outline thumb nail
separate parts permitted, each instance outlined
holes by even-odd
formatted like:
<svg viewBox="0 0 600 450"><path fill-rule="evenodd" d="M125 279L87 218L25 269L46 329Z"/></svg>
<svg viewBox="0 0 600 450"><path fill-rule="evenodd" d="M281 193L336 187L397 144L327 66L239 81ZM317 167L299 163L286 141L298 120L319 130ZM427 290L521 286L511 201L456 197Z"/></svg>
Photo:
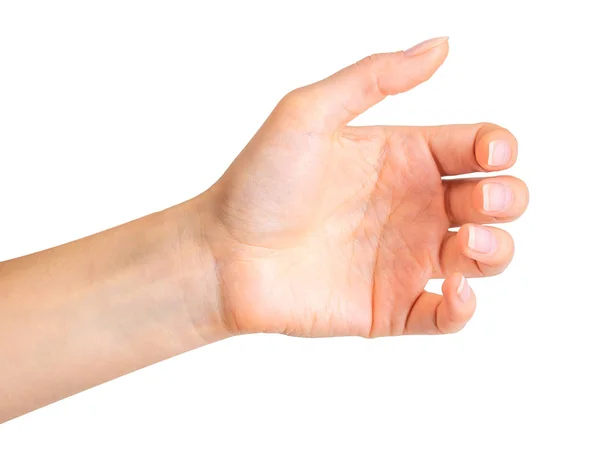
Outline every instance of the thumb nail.
<svg viewBox="0 0 600 450"><path fill-rule="evenodd" d="M448 41L447 35L442 37L433 38L422 42L412 47L404 52L405 56L411 57L419 55L424 53Z"/></svg>

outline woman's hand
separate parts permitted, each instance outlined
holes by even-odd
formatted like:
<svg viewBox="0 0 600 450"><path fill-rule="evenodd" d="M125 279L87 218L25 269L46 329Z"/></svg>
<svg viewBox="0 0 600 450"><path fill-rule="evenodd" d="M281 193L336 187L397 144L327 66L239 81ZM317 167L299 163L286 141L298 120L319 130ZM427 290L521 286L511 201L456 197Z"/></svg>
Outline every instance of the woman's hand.
<svg viewBox="0 0 600 450"><path fill-rule="evenodd" d="M0 422L132 371L202 345L240 333L277 332L306 336L356 335L368 337L412 333L446 333L460 330L473 314L476 300L464 277L485 276L501 272L512 258L513 244L507 232L480 224L513 220L526 210L528 193L524 183L512 177L448 180L442 176L506 169L516 162L517 142L507 130L488 124L429 127L349 127L348 122L386 96L408 90L429 78L442 63L448 51L446 39L436 39L405 52L372 56L322 81L288 94L225 174L210 190L190 201L88 237L38 253L0 263ZM422 291L431 277L445 277L444 297ZM447 230L460 225L458 234Z"/></svg>
<svg viewBox="0 0 600 450"><path fill-rule="evenodd" d="M510 176L445 180L445 176L503 170L515 164L518 144L511 133L499 126L486 123L432 127L348 127L348 122L387 96L407 91L430 78L448 55L447 39L433 39L405 52L373 55L317 83L291 92L283 100L225 174L211 189L201 196L204 215L210 221L202 229L213 253L220 292L220 306L225 324L232 333L277 332L302 336L358 335L368 337L407 334L451 333L460 330L475 312L475 297L464 277L490 276L503 272L513 256L513 242L508 232L482 224L511 221L524 213L529 199L526 184ZM429 278L446 278L442 296L423 291ZM461 227L458 232L449 231L449 227Z"/></svg>

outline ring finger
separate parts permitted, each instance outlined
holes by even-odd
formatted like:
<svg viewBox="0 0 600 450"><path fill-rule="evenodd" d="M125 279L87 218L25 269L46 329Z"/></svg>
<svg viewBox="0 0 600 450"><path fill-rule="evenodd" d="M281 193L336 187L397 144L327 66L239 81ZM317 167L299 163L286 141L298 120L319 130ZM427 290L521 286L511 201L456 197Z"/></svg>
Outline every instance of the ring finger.
<svg viewBox="0 0 600 450"><path fill-rule="evenodd" d="M508 222L515 220L526 210L528 202L528 189L524 182L517 178L510 176L493 177L474 179L460 179L444 180L446 204L446 211L451 227L461 226L466 223L482 224Z"/></svg>

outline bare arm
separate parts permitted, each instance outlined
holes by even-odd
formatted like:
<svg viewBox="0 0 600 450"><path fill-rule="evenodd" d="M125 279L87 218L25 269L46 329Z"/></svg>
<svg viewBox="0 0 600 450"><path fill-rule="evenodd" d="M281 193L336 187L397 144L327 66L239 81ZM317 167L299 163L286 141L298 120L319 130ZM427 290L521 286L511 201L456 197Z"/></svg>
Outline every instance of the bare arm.
<svg viewBox="0 0 600 450"><path fill-rule="evenodd" d="M199 199L175 207L74 242L0 264L0 422L11 418L124 374L227 336L221 324L213 261L202 237L202 218L197 207Z"/></svg>

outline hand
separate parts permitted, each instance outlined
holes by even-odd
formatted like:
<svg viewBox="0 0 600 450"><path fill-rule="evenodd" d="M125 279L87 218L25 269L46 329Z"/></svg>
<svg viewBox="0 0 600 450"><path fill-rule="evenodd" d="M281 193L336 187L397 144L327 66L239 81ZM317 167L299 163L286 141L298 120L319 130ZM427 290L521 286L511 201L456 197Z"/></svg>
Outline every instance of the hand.
<svg viewBox="0 0 600 450"><path fill-rule="evenodd" d="M214 256L220 287L221 308L226 326L235 333L274 332L305 336L357 335L367 337L391 335L449 333L460 330L473 315L476 299L465 278L495 275L504 270L513 256L513 242L508 232L481 224L512 221L525 211L529 197L525 183L509 176L448 180L443 176L502 170L514 165L517 155L517 141L507 130L493 124L453 125L434 127L352 127L346 123L389 95L406 91L429 79L448 55L447 39L433 39L405 52L373 55L317 83L291 92L285 97L222 178L203 197L211 222L208 239ZM429 278L446 278L442 296L423 291ZM457 233L448 228L461 226Z"/></svg>
<svg viewBox="0 0 600 450"><path fill-rule="evenodd" d="M489 124L430 127L350 127L347 123L386 96L408 90L431 77L449 51L445 39L436 39L404 52L374 55L318 83L289 93L215 186L195 199L103 232L32 255L1 262L0 360L6 369L0 371L0 422L116 377L199 346L239 333L276 332L306 336L356 335L367 337L413 333L448 333L460 330L474 313L475 299L465 277L494 275L509 264L514 246L507 232L481 224L513 220L525 210L529 194L522 181L509 177L451 180L443 176L505 169L515 164L517 141L503 128ZM431 277L446 277L442 296L422 291ZM458 234L448 229L460 225Z"/></svg>

